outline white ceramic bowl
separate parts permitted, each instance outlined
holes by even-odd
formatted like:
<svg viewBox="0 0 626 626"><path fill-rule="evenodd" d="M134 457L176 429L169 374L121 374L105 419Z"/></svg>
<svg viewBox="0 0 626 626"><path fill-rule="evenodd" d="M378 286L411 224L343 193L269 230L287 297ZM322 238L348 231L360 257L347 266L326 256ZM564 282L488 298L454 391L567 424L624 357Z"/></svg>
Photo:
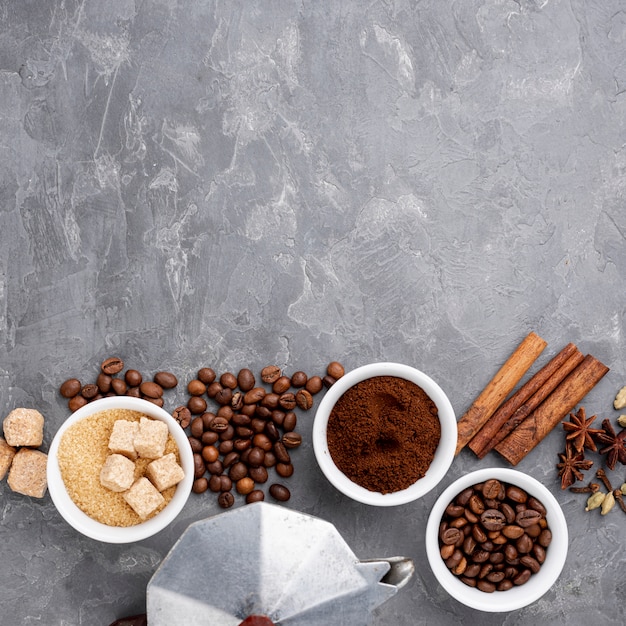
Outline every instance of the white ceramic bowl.
<svg viewBox="0 0 626 626"><path fill-rule="evenodd" d="M424 373L410 366L386 362L365 365L347 373L341 378L327 391L316 412L313 428L313 443L316 459L326 478L342 493L359 502L377 506L394 506L404 504L418 499L435 487L446 474L453 460L457 438L457 427L455 414L449 399L437 383ZM406 489L386 494L369 490L355 483L337 468L329 452L327 441L327 425L332 409L340 397L350 388L361 381L377 376L391 376L406 379L420 386L437 406L439 419L441 426L441 438L433 460L424 476Z"/></svg>
<svg viewBox="0 0 626 626"><path fill-rule="evenodd" d="M163 529L180 513L190 494L194 475L193 454L186 434L173 417L163 409L146 400L130 397L121 396L105 398L91 402L74 412L62 425L57 432L49 449L47 468L48 489L54 504L61 515L72 527L90 538L109 543L126 543L138 541L151 536ZM79 421L98 412L112 409L126 409L139 412L150 417L165 422L178 446L181 464L185 475L184 479L178 484L173 498L162 511L149 520L130 527L112 527L94 520L77 507L67 492L60 471L57 455L60 441L67 428Z"/></svg>
<svg viewBox="0 0 626 626"><path fill-rule="evenodd" d="M519 471L507 468L485 468L465 475L454 482L443 492L436 502L430 514L426 531L426 551L431 568L441 586L454 598L469 607L486 612L506 612L515 610L531 604L547 592L559 577L565 562L568 546L568 530L564 515L556 499L547 488L535 479ZM492 478L519 487L542 502L547 511L546 519L553 536L546 553L546 558L538 573L534 574L526 583L506 591L484 592L466 585L450 572L441 557L438 540L439 526L445 510L449 503L464 489Z"/></svg>

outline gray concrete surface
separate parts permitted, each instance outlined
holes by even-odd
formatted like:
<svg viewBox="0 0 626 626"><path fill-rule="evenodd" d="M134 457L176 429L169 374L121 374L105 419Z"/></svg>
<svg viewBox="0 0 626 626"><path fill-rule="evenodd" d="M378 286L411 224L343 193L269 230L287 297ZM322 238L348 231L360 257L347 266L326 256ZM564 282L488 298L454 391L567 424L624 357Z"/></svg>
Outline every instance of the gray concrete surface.
<svg viewBox="0 0 626 626"><path fill-rule="evenodd" d="M0 10L0 410L32 405L46 415L45 448L68 413L56 389L71 374L92 378L103 358L115 354L146 374L168 368L186 382L202 364L220 371L277 363L289 371L319 372L334 358L351 368L377 360L400 361L421 368L440 382L460 416L524 335L532 329L548 340L547 356L572 340L612 369L584 401L587 411L615 420L612 397L626 382L624 320L626 284L626 61L626 4L618 0L546 0L225 2L2 0ZM570 550L562 577L532 606L504 615L482 614L461 606L438 586L427 564L423 542L426 519L436 496L456 477L477 468L506 463L495 454L480 461L464 450L439 488L415 504L380 511L345 500L326 481L316 465L310 441L312 414L300 418L305 445L298 451L289 507L333 521L360 558L405 554L417 561L415 580L375 613L375 626L426 624L624 624L626 516L617 509L604 517L584 512L584 498L560 490L554 466L564 441L558 428L517 467L550 487L570 522ZM0 624L107 625L116 618L144 611L146 582L188 523L220 512L213 497L193 497L173 526L151 539L129 546L102 545L77 535L56 513L49 496L39 502L13 493L0 481ZM187 398L182 388L167 399L170 409ZM626 469L621 465L610 475L616 484L626 480Z"/></svg>

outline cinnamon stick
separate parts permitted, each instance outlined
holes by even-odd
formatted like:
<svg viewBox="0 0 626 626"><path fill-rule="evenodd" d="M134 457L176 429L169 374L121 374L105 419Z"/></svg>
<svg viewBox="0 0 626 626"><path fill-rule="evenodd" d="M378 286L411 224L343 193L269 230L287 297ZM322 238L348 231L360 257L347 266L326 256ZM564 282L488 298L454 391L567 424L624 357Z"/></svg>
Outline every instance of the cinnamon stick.
<svg viewBox="0 0 626 626"><path fill-rule="evenodd" d="M494 449L513 465L517 465L548 433L564 419L567 415L591 390L610 369L591 355L586 355L582 361L530 415L502 441Z"/></svg>
<svg viewBox="0 0 626 626"><path fill-rule="evenodd" d="M569 343L502 405L496 411L469 443L469 448L481 459L498 443L526 416L564 379L583 358L582 354L573 343ZM562 366L569 364L567 368Z"/></svg>
<svg viewBox="0 0 626 626"><path fill-rule="evenodd" d="M523 340L483 390L457 424L458 437L455 455L471 440L493 414L523 376L546 346L547 342L532 331Z"/></svg>

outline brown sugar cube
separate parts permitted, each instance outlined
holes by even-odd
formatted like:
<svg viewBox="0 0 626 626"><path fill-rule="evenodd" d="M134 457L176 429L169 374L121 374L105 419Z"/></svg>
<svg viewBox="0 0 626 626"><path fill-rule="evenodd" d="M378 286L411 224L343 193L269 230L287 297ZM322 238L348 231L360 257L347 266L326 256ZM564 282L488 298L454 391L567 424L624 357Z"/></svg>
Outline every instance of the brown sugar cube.
<svg viewBox="0 0 626 626"><path fill-rule="evenodd" d="M166 423L159 420L141 417L139 425L139 429L134 440L134 447L141 458L157 459L163 456L169 433L168 428Z"/></svg>
<svg viewBox="0 0 626 626"><path fill-rule="evenodd" d="M0 480L4 478L11 464L16 453L16 449L6 443L5 439L0 436Z"/></svg>
<svg viewBox="0 0 626 626"><path fill-rule="evenodd" d="M20 446L37 447L41 445L43 441L43 435L44 417L40 412L34 409L22 408L16 408L9 413L5 418L3 422L4 435L7 442L10 446Z"/></svg>
<svg viewBox="0 0 626 626"><path fill-rule="evenodd" d="M47 476L46 472L47 462L47 456L45 453L27 448L22 448L16 454L11 465L8 478L8 485L14 491L21 494L38 498L42 498L46 492L47 486Z"/></svg>
<svg viewBox="0 0 626 626"><path fill-rule="evenodd" d="M135 463L122 454L110 454L107 458L100 472L100 483L106 488L115 492L122 492L128 490L132 485L134 481Z"/></svg>
<svg viewBox="0 0 626 626"><path fill-rule="evenodd" d="M142 477L135 482L130 489L123 494L123 497L141 519L146 519L160 506L166 501L161 494L146 477Z"/></svg>
<svg viewBox="0 0 626 626"><path fill-rule="evenodd" d="M123 455L133 460L137 458L137 452L135 448L134 441L139 429L139 424L134 421L120 419L115 421L109 440L108 448L112 453Z"/></svg>
<svg viewBox="0 0 626 626"><path fill-rule="evenodd" d="M177 484L183 479L185 475L183 470L177 462L176 457L174 453L168 453L162 457L153 461L147 466L146 475L160 492Z"/></svg>

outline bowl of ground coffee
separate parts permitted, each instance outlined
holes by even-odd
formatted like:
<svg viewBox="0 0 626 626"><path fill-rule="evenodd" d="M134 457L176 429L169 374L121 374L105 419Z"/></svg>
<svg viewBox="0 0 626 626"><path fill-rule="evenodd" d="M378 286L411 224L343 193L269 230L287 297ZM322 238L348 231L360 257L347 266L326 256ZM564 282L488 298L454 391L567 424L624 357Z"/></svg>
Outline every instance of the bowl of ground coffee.
<svg viewBox="0 0 626 626"><path fill-rule="evenodd" d="M481 469L465 475L454 482L441 494L431 511L426 530L426 547L429 564L439 583L453 598L469 607L486 612L505 612L519 609L536 601L549 590L559 577L566 559L568 548L568 530L564 515L556 499L548 489L534 478L517 470L493 467Z"/></svg>
<svg viewBox="0 0 626 626"><path fill-rule="evenodd" d="M76 411L61 425L52 442L48 456L47 476L50 495L59 513L72 527L90 538L110 543L127 543L144 539L162 530L180 513L190 494L194 473L193 455L185 431L167 411L143 399L121 396L105 398L91 402Z"/></svg>
<svg viewBox="0 0 626 626"><path fill-rule="evenodd" d="M317 461L326 478L340 491L356 501L377 506L392 506L404 504L421 497L435 487L446 474L453 460L457 435L455 414L448 398L439 385L423 372L407 365L383 362L366 365L347 373L329 389L317 410L313 427L313 445Z"/></svg>

